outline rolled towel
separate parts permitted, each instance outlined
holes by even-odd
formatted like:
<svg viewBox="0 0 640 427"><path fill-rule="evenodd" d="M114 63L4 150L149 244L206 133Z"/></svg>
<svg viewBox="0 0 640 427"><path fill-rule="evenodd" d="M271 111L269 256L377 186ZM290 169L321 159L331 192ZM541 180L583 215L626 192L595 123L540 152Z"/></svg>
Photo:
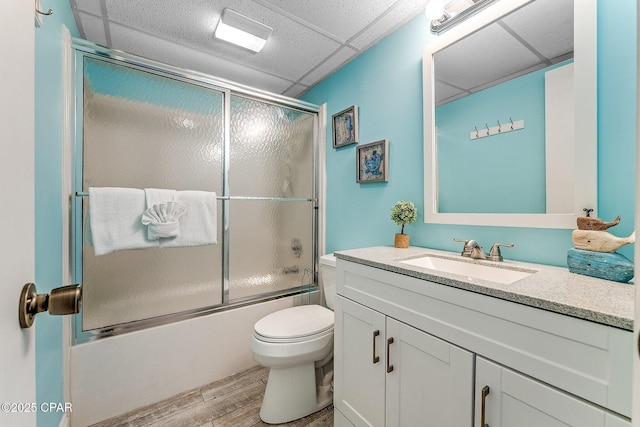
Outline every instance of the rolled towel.
<svg viewBox="0 0 640 427"><path fill-rule="evenodd" d="M158 240L161 238L169 238L178 236L180 231L180 226L178 220L184 213L184 205L174 205L177 198L177 191L168 189L145 188L146 209L142 217L142 223L147 226L147 238L150 240Z"/></svg>
<svg viewBox="0 0 640 427"><path fill-rule="evenodd" d="M142 224L147 226L147 238L150 240L157 240L161 238L179 237L180 231L179 218L185 214L187 210L185 206L178 202L170 201L165 203L157 203L147 209L142 216Z"/></svg>

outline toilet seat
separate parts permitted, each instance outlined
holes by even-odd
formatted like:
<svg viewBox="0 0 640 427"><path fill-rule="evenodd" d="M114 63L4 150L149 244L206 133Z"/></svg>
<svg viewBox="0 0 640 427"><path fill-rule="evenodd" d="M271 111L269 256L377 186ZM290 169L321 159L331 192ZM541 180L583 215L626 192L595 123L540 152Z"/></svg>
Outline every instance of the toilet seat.
<svg viewBox="0 0 640 427"><path fill-rule="evenodd" d="M313 340L320 337L333 334L334 322L334 315L333 311L319 305L307 305L288 308L268 315L257 322L254 327L254 337L262 342L277 343L293 343Z"/></svg>

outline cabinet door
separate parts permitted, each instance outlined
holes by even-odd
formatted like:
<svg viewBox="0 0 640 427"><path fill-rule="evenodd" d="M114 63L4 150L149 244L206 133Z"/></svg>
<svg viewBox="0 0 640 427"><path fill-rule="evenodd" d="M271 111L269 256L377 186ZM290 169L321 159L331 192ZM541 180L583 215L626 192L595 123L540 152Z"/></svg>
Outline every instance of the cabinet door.
<svg viewBox="0 0 640 427"><path fill-rule="evenodd" d="M336 297L334 339L334 364L335 368L334 387L334 406L342 412L354 426L383 426L385 417L385 364L386 360L385 349L385 315L337 295Z"/></svg>
<svg viewBox="0 0 640 427"><path fill-rule="evenodd" d="M387 403L386 426L471 427L473 419L473 383L474 355L469 352L391 318L387 318L387 337L393 338L389 353L389 364L393 366L393 370L387 374Z"/></svg>
<svg viewBox="0 0 640 427"><path fill-rule="evenodd" d="M607 414L600 409L570 395L496 364L480 357L476 357L475 414L475 427L482 427L482 408L485 407L484 423L490 427L603 427L612 424L607 421ZM483 405L483 388L489 387Z"/></svg>

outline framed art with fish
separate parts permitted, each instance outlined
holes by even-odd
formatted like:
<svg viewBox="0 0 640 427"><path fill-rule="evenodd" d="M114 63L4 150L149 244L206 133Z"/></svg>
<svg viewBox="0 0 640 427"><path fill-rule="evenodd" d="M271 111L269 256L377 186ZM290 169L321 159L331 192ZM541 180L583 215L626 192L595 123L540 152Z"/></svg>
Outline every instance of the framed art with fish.
<svg viewBox="0 0 640 427"><path fill-rule="evenodd" d="M354 105L332 116L333 147L337 148L348 145L353 144L358 142L358 109L356 105Z"/></svg>
<svg viewBox="0 0 640 427"><path fill-rule="evenodd" d="M384 139L379 141L358 146L356 150L356 182L361 183L388 182L388 157L389 153L388 146L388 140Z"/></svg>

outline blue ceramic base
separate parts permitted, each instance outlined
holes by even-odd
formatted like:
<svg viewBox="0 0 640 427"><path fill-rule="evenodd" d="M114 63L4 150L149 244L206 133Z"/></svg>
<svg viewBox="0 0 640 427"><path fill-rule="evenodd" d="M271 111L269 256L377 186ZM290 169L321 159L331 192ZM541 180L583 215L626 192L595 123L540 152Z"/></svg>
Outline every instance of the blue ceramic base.
<svg viewBox="0 0 640 427"><path fill-rule="evenodd" d="M567 256L567 264L570 272L613 281L625 283L629 282L634 276L634 263L622 255L617 253L607 253L581 250L577 249L569 249Z"/></svg>

